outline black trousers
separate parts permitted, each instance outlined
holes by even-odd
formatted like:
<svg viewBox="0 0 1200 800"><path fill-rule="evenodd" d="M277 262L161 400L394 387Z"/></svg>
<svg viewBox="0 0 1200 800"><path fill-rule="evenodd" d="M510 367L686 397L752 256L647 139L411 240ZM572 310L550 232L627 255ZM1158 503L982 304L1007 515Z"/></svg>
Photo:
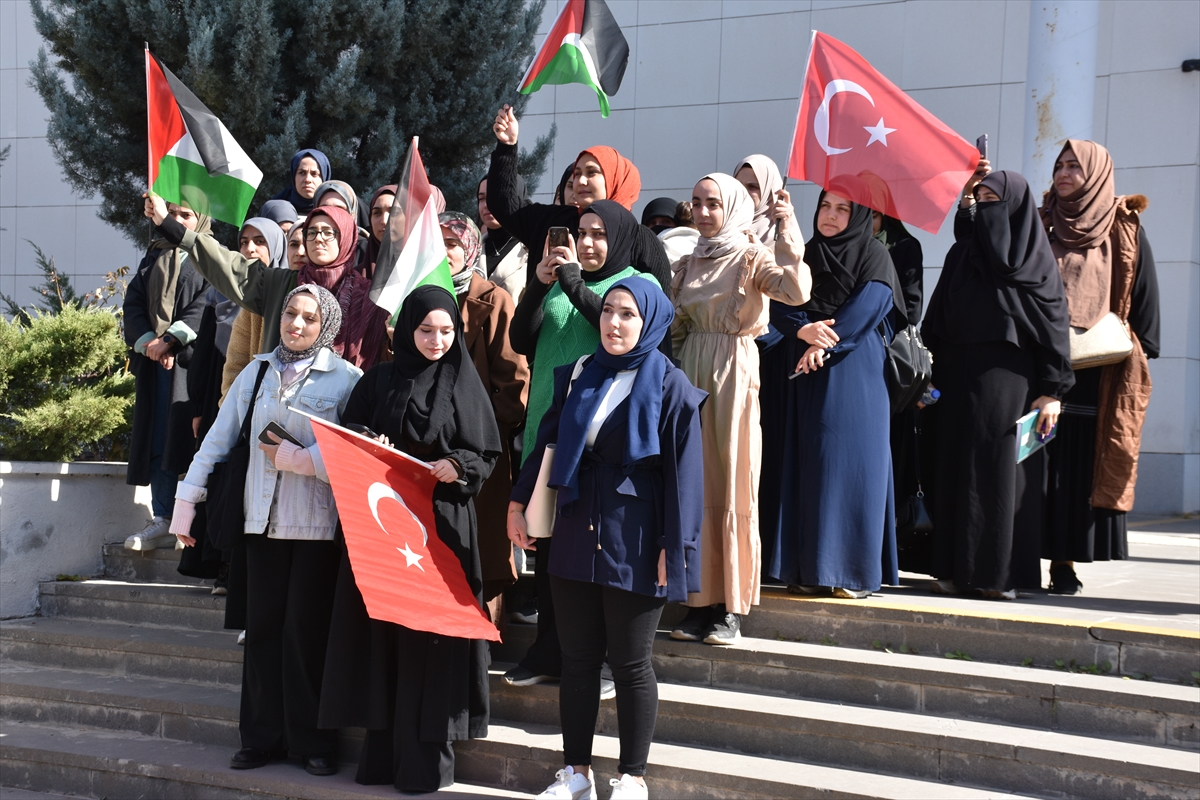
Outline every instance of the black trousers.
<svg viewBox="0 0 1200 800"><path fill-rule="evenodd" d="M537 635L535 641L529 648L520 665L537 674L558 677L562 670L562 655L548 568L553 537L537 539L534 579L538 614Z"/></svg>
<svg viewBox="0 0 1200 800"><path fill-rule="evenodd" d="M665 599L599 585L550 576L562 649L562 674L560 686L560 715L566 765L591 765L592 747L599 709L601 667L607 657L615 685L620 749L620 772L644 777L657 714L658 697L657 684L651 661L655 636Z"/></svg>
<svg viewBox="0 0 1200 800"><path fill-rule="evenodd" d="M337 731L317 728L319 702L340 552L335 542L272 539L260 534L245 536L247 579L246 635L239 728L243 747L289 753L300 758L331 757L336 753Z"/></svg>

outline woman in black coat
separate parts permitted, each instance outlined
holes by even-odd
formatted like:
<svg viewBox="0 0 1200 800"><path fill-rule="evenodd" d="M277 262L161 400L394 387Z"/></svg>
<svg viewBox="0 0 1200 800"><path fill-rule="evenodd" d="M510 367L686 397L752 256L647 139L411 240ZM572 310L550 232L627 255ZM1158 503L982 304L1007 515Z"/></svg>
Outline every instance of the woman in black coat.
<svg viewBox="0 0 1200 800"><path fill-rule="evenodd" d="M554 402L541 421L536 445L513 490L509 513L509 538L522 548L537 549L527 532L525 514L548 447L555 446L547 484L557 489L557 513L548 565L562 650L560 708L566 765L544 796L595 796L591 772L592 746L600 699L602 664L607 654L615 683L620 747L619 779L612 779L613 796L645 796L645 769L657 711L657 687L651 662L656 627L666 601L682 602L699 587L699 542L704 496L699 410L706 398L657 348L674 316L672 305L662 290L643 277L623 277L604 294L601 318L601 344L592 355L555 370Z"/></svg>
<svg viewBox="0 0 1200 800"><path fill-rule="evenodd" d="M362 727L367 729L355 781L365 785L391 783L400 791L414 793L434 792L454 782L453 741L486 736L488 721L488 668L490 660L487 642L432 634L369 618L348 557L343 557L337 587L321 701L321 727ZM471 587L482 608L482 582L474 498L493 470L502 448L490 400L466 351L457 299L441 287L425 286L414 290L404 301L395 329L395 360L372 367L356 385L341 419L344 425L363 425L376 432L385 443L432 465L439 482L432 496L437 534L458 558Z"/></svg>
<svg viewBox="0 0 1200 800"><path fill-rule="evenodd" d="M927 410L933 426L932 452L936 465L933 500L933 591L975 590L993 599L1015 599L1017 588L1040 588L1041 485L1044 473L1044 449L1016 464L1016 421L1034 408L1039 410L1038 432L1047 435L1057 422L1062 398L1074 383L1069 356L1067 306L1061 277L1027 183L1019 173L1003 170L978 181L986 165L969 180L955 224L956 243L949 252L921 331L934 356L933 382L941 392L939 403Z"/></svg>

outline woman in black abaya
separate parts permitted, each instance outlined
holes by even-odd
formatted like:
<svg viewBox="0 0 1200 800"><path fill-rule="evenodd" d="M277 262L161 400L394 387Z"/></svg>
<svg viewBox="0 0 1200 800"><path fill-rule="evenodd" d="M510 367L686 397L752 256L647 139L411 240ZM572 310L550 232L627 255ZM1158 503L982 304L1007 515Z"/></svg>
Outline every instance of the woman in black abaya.
<svg viewBox="0 0 1200 800"><path fill-rule="evenodd" d="M1031 410L1039 409L1038 432L1048 433L1056 423L1064 394L1074 383L1069 357L1067 308L1062 280L1041 223L1033 195L1021 174L1003 170L978 181L986 166L968 180L962 208L955 219L956 243L947 254L944 269L927 310L922 333L935 358L933 382L941 392L940 402L926 411L931 418L934 473L934 591L978 590L991 599L1015 599L1017 588L1038 588L1040 583L1041 484L1044 472L1044 450L1016 464L1016 421Z"/></svg>
<svg viewBox="0 0 1200 800"><path fill-rule="evenodd" d="M398 790L411 793L433 792L454 782L453 741L486 736L488 720L488 667L490 660L487 642L432 634L369 618L347 557L339 574L321 702L321 726L367 728L356 780L363 785L393 783ZM461 318L455 298L441 287L418 287L403 303L395 329L394 361L373 367L357 384L342 416L342 423L366 425L396 449L432 464L439 481L433 495L437 534L458 557L476 598L482 604L482 583L474 499L495 465L502 448L489 397L465 352Z"/></svg>

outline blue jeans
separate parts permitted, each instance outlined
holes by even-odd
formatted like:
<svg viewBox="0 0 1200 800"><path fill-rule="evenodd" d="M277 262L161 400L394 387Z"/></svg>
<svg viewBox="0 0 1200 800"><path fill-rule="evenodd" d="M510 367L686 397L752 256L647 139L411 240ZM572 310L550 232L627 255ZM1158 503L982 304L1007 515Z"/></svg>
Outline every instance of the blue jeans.
<svg viewBox="0 0 1200 800"><path fill-rule="evenodd" d="M165 369L159 364L155 364L155 388L151 443L150 478L153 515L160 517L172 517L178 476L162 469L162 457L166 446L168 417L171 403L172 372Z"/></svg>

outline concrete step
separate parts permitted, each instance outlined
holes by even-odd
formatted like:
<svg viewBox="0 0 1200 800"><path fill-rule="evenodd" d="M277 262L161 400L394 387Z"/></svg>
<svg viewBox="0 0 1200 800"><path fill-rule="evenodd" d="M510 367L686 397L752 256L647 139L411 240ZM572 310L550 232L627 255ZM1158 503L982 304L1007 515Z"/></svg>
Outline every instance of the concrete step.
<svg viewBox="0 0 1200 800"><path fill-rule="evenodd" d="M249 771L229 770L227 748L157 739L137 734L72 730L26 724L9 725L0 744L0 785L26 789L55 786L56 790L87 797L258 798L299 798L303 800L351 800L397 796L391 786L363 787L353 783L353 768L346 764L336 776L318 778L305 774L294 761ZM971 800L1008 795L996 792L693 748L657 744L652 747L648 772L655 797L690 798L799 798L813 797ZM498 722L491 726L488 739L456 743L456 775L462 782L438 793L438 798L521 797L544 789L562 763L561 738L555 729ZM615 776L619 745L615 738L603 735L596 737L594 765L603 798L608 796L607 778Z"/></svg>
<svg viewBox="0 0 1200 800"><path fill-rule="evenodd" d="M863 649L879 646L930 655L967 654L974 660L1018 665L1029 659L1034 666L1053 667L1056 661L1083 668L1110 666L1112 674L1195 685L1191 674L1200 662L1200 634L1189 630L1144 626L1105 621L1106 614L1097 612L1089 619L1046 616L1040 607L1023 611L1020 603L1002 604L980 600L972 604L942 605L922 597L873 596L864 600L836 600L831 598L794 596L777 589L763 589L761 605L744 618L742 632L748 637L828 644ZM664 626L675 622L675 617L664 614Z"/></svg>
<svg viewBox="0 0 1200 800"><path fill-rule="evenodd" d="M1107 676L916 655L744 637L736 646L720 647L671 640L664 631L655 642L654 670L661 682L720 688L752 693L824 701L1067 732L1145 744L1200 750L1200 687L1123 679Z"/></svg>
<svg viewBox="0 0 1200 800"><path fill-rule="evenodd" d="M166 680L159 678L56 668L6 660L0 667L0 718L6 723L33 723L38 725L135 733L156 738L171 739L236 749L240 746L238 727L241 690L230 686Z"/></svg>
<svg viewBox="0 0 1200 800"><path fill-rule="evenodd" d="M276 763L257 770L231 770L228 765L230 753L227 747L168 740L132 733L80 730L28 724L8 724L0 741L0 786L25 790L43 790L48 787L75 796L94 798L203 798L207 800L359 800L363 798L396 798L396 790L390 786L359 786L353 782L354 768L345 764L336 776L314 777L303 771L298 761ZM454 800L499 797L521 797L519 793L495 787L457 783L437 796ZM9 788L0 792L7 800Z"/></svg>
<svg viewBox="0 0 1200 800"><path fill-rule="evenodd" d="M143 552L125 549L121 543L103 545L102 551L105 577L111 580L120 580L138 583L163 583L185 585L213 585L211 580L205 581L180 575L177 569L179 563L181 552L170 548L164 548Z"/></svg>
<svg viewBox="0 0 1200 800"><path fill-rule="evenodd" d="M1099 798L1200 797L1196 779L1200 754L1180 749L1114 742L1090 737L997 724L700 687L660 684L656 741L717 750L728 749L752 755L904 777L1042 795ZM548 684L518 688L505 685L495 670L492 683L492 715L548 726L555 726L559 720L558 687ZM617 734L616 701L604 701L597 729L603 734Z"/></svg>
<svg viewBox="0 0 1200 800"><path fill-rule="evenodd" d="M35 618L0 622L0 659L38 665L109 673L120 676L142 676L160 679L239 687L242 673L242 649L236 645L236 631L196 631L61 617Z"/></svg>
<svg viewBox="0 0 1200 800"><path fill-rule="evenodd" d="M1200 749L1200 688L942 658L747 638L731 648L673 641L661 632L655 646L655 667L660 681L840 703L1084 734L1130 742ZM0 623L0 651L6 659L29 663L167 680L222 684L236 691L241 681L241 654L233 632L202 632L65 618L38 618Z"/></svg>
<svg viewBox="0 0 1200 800"><path fill-rule="evenodd" d="M41 616L46 617L61 617L130 623L140 626L172 627L193 630L221 630L224 623L225 597L212 595L210 587L149 583L134 583L116 580L98 579L80 582L45 582L40 585Z"/></svg>

